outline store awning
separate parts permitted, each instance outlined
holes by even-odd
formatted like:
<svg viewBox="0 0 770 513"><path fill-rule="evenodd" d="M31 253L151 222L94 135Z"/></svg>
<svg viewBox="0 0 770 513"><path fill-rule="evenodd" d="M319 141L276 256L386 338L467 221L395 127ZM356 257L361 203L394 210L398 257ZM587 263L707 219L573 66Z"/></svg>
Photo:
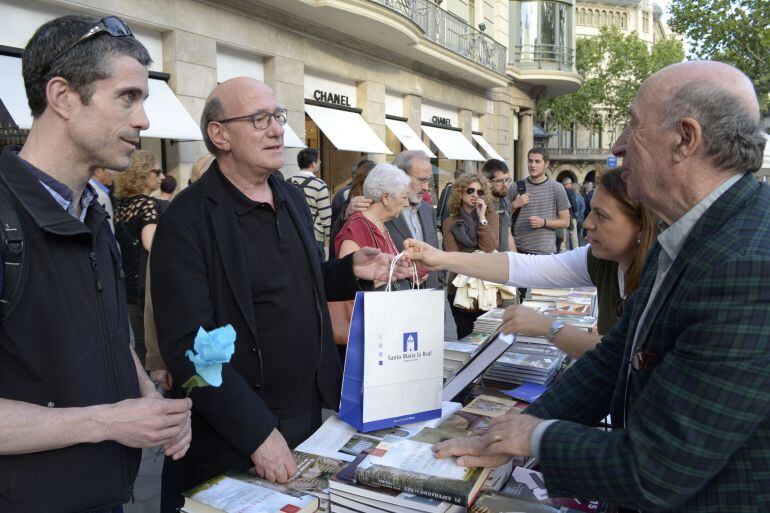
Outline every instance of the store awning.
<svg viewBox="0 0 770 513"><path fill-rule="evenodd" d="M150 128L139 135L143 137L163 138L181 140L202 140L200 128L164 81L157 79L149 79L149 96L144 105L145 110L150 121ZM22 75L21 58L9 56L0 56L0 97L13 120L20 129L31 129L32 118L27 101Z"/></svg>
<svg viewBox="0 0 770 513"><path fill-rule="evenodd" d="M20 58L0 55L0 96L5 107L8 113L19 129L29 129L32 124L32 117L28 105L22 77L22 63Z"/></svg>
<svg viewBox="0 0 770 513"><path fill-rule="evenodd" d="M295 131L291 128L289 124L285 124L283 128L284 128L284 147L289 148L305 148L306 146L298 136Z"/></svg>
<svg viewBox="0 0 770 513"><path fill-rule="evenodd" d="M498 153L495 150L483 137L482 135L476 134L472 134L473 139L474 139L489 159L496 159L504 161L503 157Z"/></svg>
<svg viewBox="0 0 770 513"><path fill-rule="evenodd" d="M470 142L460 131L450 130L429 126L422 126L423 130L446 158L452 160L456 160L477 161L482 162L486 160L473 146Z"/></svg>
<svg viewBox="0 0 770 513"><path fill-rule="evenodd" d="M140 137L148 137L181 140L203 140L199 125L193 119L168 86L163 80L155 79L149 79L149 96L145 102L144 107L150 122L149 129L141 132Z"/></svg>
<svg viewBox="0 0 770 513"><path fill-rule="evenodd" d="M327 136L338 150L380 154L391 154L387 147L366 122L359 113L311 105L305 105L305 111L318 126L321 131Z"/></svg>
<svg viewBox="0 0 770 513"><path fill-rule="evenodd" d="M411 128L406 122L392 119L386 119L386 125L407 150L420 150L424 152L432 158L437 156L431 152L429 147L423 143L421 139Z"/></svg>

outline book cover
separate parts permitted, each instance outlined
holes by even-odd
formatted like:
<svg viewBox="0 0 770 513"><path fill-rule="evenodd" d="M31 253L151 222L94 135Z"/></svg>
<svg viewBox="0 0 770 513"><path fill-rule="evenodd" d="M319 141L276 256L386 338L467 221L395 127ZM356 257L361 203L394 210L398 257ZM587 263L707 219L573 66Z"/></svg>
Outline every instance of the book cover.
<svg viewBox="0 0 770 513"><path fill-rule="evenodd" d="M248 473L229 472L214 478L184 493L185 501L183 509L191 513L311 513L317 510L319 506L319 499L315 496L274 486Z"/></svg>
<svg viewBox="0 0 770 513"><path fill-rule="evenodd" d="M535 402L547 389L547 387L539 384L531 383L524 383L523 385L508 391L504 391L505 394L518 399L531 403Z"/></svg>
<svg viewBox="0 0 770 513"><path fill-rule="evenodd" d="M394 489L413 494L432 498L466 507L471 503L491 470L479 468L461 467L456 464L456 457L439 460L435 458L430 444L409 440L387 437L355 467L355 481Z"/></svg>
<svg viewBox="0 0 770 513"><path fill-rule="evenodd" d="M492 418L508 413L512 410L516 413L520 413L521 409L516 408L516 402L512 400L488 395L479 395L473 401L463 408L463 411L480 415Z"/></svg>
<svg viewBox="0 0 770 513"><path fill-rule="evenodd" d="M470 509L471 513L498 513L508 511L525 511L571 513L605 513L608 509L608 505L602 501L573 498L552 498L548 496L543 477L541 473L534 470L521 467L515 467L506 485L498 493L486 493L479 497L474 509Z"/></svg>
<svg viewBox="0 0 770 513"><path fill-rule="evenodd" d="M367 502L375 501L393 504L406 508L428 513L444 513L451 505L447 502L433 498L418 496L391 488L357 482L355 476L356 467L368 454L362 453L348 466L330 478L329 483L332 495L337 493L350 495L358 498L358 500Z"/></svg>

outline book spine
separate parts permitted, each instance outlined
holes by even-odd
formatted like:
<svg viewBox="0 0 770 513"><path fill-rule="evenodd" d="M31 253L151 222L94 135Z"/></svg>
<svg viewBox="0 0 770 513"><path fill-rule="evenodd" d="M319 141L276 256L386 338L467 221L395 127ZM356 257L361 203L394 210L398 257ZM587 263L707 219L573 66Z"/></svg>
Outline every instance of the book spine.
<svg viewBox="0 0 770 513"><path fill-rule="evenodd" d="M403 492L427 498L434 499L465 507L467 507L472 484L467 481L437 477L399 469L395 469L379 465L373 465L366 469L356 469L355 476L356 482L393 489Z"/></svg>

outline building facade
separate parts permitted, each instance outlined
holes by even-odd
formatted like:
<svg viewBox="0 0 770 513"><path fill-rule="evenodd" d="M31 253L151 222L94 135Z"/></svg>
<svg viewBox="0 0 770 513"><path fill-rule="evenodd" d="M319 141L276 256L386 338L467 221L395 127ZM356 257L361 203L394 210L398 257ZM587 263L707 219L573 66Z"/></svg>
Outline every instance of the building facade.
<svg viewBox="0 0 770 513"><path fill-rule="evenodd" d="M487 157L501 157L522 174L522 157L531 146L535 98L572 92L581 85L574 67L574 5L567 1L447 0L222 0L215 2L188 0L51 0L4 0L0 7L0 116L7 138L19 143L32 120L18 96L20 75L15 76L21 49L40 23L66 13L84 13L99 17L113 14L125 19L152 54L151 91L147 106L151 127L141 140L143 148L156 152L167 170L186 185L190 167L206 150L194 132L206 98L217 83L235 76L249 76L266 81L289 112L286 158L285 176L296 173L296 148L308 145L321 151L322 176L334 190L349 182L351 168L361 157L385 162L404 149L425 148L435 157L437 189L458 169L473 170Z"/></svg>
<svg viewBox="0 0 770 513"><path fill-rule="evenodd" d="M599 0L589 1L577 0L576 5L576 26L575 30L577 38L597 36L603 26L614 26L627 35L633 32L651 48L658 41L672 37L670 30L662 19L663 12L660 6L648 0ZM553 134L545 145L551 156L551 177L560 180L565 177L570 177L574 182L595 181L596 174L607 167L607 158L611 157L610 146L619 134L609 130L593 131L576 125L565 127L548 127Z"/></svg>

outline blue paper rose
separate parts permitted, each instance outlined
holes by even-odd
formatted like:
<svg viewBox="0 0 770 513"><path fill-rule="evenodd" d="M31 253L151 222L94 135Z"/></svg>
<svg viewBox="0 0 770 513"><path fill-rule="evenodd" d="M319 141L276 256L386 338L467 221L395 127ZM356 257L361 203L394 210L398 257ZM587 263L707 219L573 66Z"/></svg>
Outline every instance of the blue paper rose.
<svg viewBox="0 0 770 513"><path fill-rule="evenodd" d="M191 378L183 385L188 395L192 389L198 386L210 386L219 387L222 383L222 364L229 362L235 348L236 331L230 324L208 332L200 327L194 341L194 352L189 350L185 353L188 359L194 364L197 374Z"/></svg>

